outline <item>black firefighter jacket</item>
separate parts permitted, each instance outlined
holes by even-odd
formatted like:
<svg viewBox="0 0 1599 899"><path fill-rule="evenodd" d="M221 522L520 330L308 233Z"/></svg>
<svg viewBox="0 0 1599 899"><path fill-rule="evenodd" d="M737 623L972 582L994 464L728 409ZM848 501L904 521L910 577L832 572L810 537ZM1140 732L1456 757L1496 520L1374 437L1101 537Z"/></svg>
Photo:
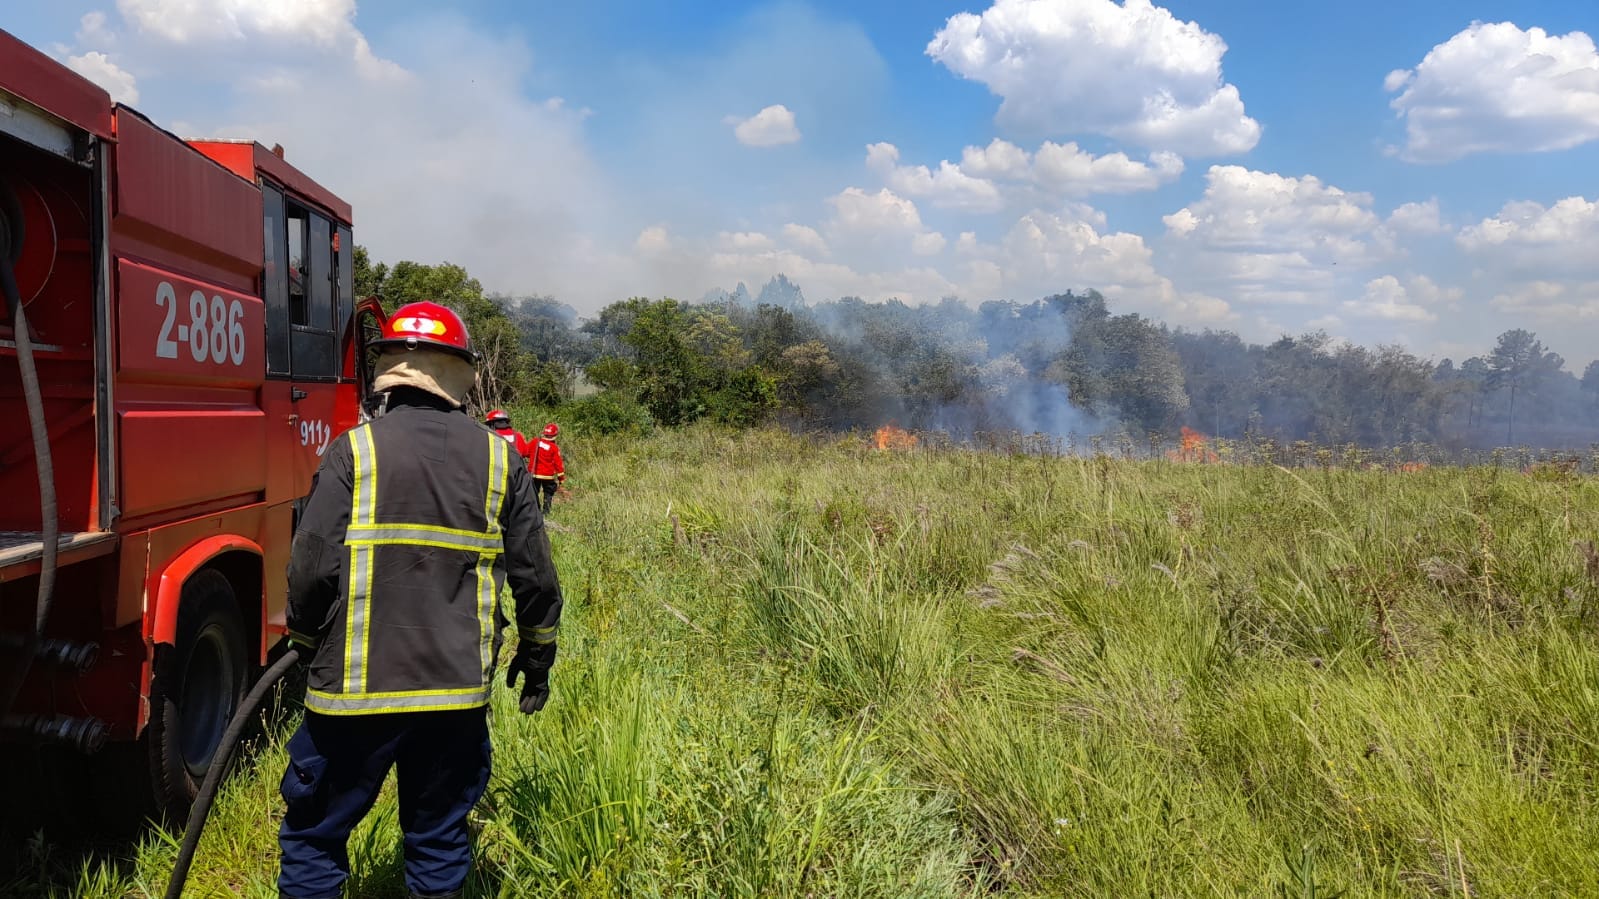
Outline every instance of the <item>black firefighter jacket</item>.
<svg viewBox="0 0 1599 899"><path fill-rule="evenodd" d="M505 616L497 600L508 581L520 640L536 643L545 665L552 663L562 599L533 482L506 440L429 394L404 387L392 392L386 414L339 437L325 453L294 537L288 574L287 623L295 643L316 647L309 669L306 707L322 714L353 715L472 708L487 704Z"/></svg>

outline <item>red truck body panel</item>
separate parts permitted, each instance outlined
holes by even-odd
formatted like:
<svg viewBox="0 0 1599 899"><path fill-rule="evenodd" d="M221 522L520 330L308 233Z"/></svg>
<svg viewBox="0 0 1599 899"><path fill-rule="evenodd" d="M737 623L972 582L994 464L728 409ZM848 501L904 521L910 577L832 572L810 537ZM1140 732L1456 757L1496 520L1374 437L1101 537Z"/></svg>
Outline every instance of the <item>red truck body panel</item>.
<svg viewBox="0 0 1599 899"><path fill-rule="evenodd" d="M112 137L112 103L106 91L63 67L56 61L5 31L0 29L0 88L29 102L56 117L72 124L98 138L107 139Z"/></svg>
<svg viewBox="0 0 1599 899"><path fill-rule="evenodd" d="M333 218L345 224L353 224L351 206L258 142L202 140L189 141L192 147L242 178L253 180L257 173L265 174L279 184L314 203Z"/></svg>

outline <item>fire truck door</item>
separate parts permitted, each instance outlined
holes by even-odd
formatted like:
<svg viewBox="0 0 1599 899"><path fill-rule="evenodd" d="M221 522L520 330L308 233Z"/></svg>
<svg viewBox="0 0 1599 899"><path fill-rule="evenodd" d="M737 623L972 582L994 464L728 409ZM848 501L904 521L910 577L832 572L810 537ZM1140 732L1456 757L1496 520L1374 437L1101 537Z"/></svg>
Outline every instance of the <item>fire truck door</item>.
<svg viewBox="0 0 1599 899"><path fill-rule="evenodd" d="M266 395L272 475L267 500L273 504L301 498L309 492L311 479L329 445L342 430L337 413L341 361L337 295L339 275L334 246L334 230L327 218L267 185L263 191L266 236L265 295L267 311L269 374Z"/></svg>

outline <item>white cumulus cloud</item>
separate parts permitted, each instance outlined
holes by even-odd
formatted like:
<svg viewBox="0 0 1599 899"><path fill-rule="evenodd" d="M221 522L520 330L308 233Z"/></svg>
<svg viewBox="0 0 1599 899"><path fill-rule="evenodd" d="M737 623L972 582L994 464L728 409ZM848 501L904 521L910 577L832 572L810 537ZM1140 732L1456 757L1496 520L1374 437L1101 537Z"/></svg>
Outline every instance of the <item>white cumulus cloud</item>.
<svg viewBox="0 0 1599 899"><path fill-rule="evenodd" d="M1367 282L1362 297L1342 303L1343 310L1352 316L1406 322L1437 322L1438 314L1432 307L1443 303L1459 301L1463 293L1459 288L1442 288L1424 276L1413 277L1407 285L1392 275L1385 275Z"/></svg>
<svg viewBox="0 0 1599 899"><path fill-rule="evenodd" d="M1071 289L1095 288L1130 308L1147 311L1177 323L1216 323L1234 318L1226 301L1203 293L1182 290L1156 271L1152 251L1140 235L1126 232L1106 232L1103 216L1093 209L1079 208L1053 213L1036 210L1020 217L994 248L979 243L963 248L994 264L988 273L997 281L978 296L1038 297Z"/></svg>
<svg viewBox="0 0 1599 899"><path fill-rule="evenodd" d="M1388 227L1398 232L1421 235L1430 235L1448 232L1451 228L1443 222L1439 204L1435 197L1424 202L1413 202L1402 204L1391 213L1386 221Z"/></svg>
<svg viewBox="0 0 1599 899"><path fill-rule="evenodd" d="M1207 174L1207 189L1200 200L1162 219L1171 232L1218 250L1319 252L1333 258L1362 259L1371 251L1369 237L1380 221L1372 209L1373 199L1370 194L1340 190L1311 175L1293 177L1232 166L1212 166Z"/></svg>
<svg viewBox="0 0 1599 899"><path fill-rule="evenodd" d="M1075 142L1057 144L1046 141L1033 157L1033 176L1035 183L1047 190L1070 196L1121 193L1151 190L1180 176L1185 168L1181 157L1169 152L1158 152L1151 154L1149 163L1137 161L1120 152L1097 156L1081 150Z"/></svg>
<svg viewBox="0 0 1599 899"><path fill-rule="evenodd" d="M994 212L1004 208L1051 205L1064 198L1151 190L1176 179L1184 169L1183 159L1169 152L1153 152L1148 163L1137 161L1120 152L1097 156L1082 150L1074 141L1063 144L1045 141L1034 154L1004 140L996 138L986 147L966 146L959 163L943 160L934 170L924 165L900 165L900 152L893 144L880 142L867 146L866 166L881 176L892 189L907 196L926 199L935 206L974 212Z"/></svg>
<svg viewBox="0 0 1599 899"><path fill-rule="evenodd" d="M883 177L892 190L913 197L926 198L936 206L979 212L995 212L1002 204L999 189L992 181L967 174L960 166L944 161L935 170L923 165L899 166L899 151L893 144L878 142L867 147L867 166Z"/></svg>
<svg viewBox="0 0 1599 899"><path fill-rule="evenodd" d="M794 113L780 104L767 106L748 119L730 115L723 122L733 126L735 136L740 143L753 147L771 147L799 142L802 135L797 127Z"/></svg>
<svg viewBox="0 0 1599 899"><path fill-rule="evenodd" d="M1295 177L1232 166L1214 166L1207 172L1207 188L1199 200L1163 218L1180 263L1190 277L1249 302L1307 304L1327 300L1338 277L1392 256L1393 249L1369 194L1341 190L1311 175Z"/></svg>
<svg viewBox="0 0 1599 899"><path fill-rule="evenodd" d="M1399 155L1412 162L1447 162L1473 153L1549 151L1569 148L1599 138L1599 53L1591 36L1578 30L1558 37L1536 27L1524 30L1512 23L1485 24L1478 22L1431 49L1414 69L1391 72L1383 85L1389 93L1399 93L1390 103L1406 124L1407 140Z"/></svg>
<svg viewBox="0 0 1599 899"><path fill-rule="evenodd" d="M916 235L912 240L912 248L914 253L919 256L934 256L942 252L947 242L941 233L935 232L927 232Z"/></svg>
<svg viewBox="0 0 1599 899"><path fill-rule="evenodd" d="M828 251L828 246L826 241L817 230L809 226L793 223L783 225L782 232L784 240L792 247L798 250L810 252L819 255L826 255Z"/></svg>
<svg viewBox="0 0 1599 899"><path fill-rule="evenodd" d="M771 238L760 232L722 232L719 236L719 240L723 246L733 249L769 249L775 245Z"/></svg>
<svg viewBox="0 0 1599 899"><path fill-rule="evenodd" d="M1525 316L1560 325L1589 324L1599 318L1599 280L1584 282L1564 282L1533 280L1515 286L1494 296L1490 303L1494 308L1512 315Z"/></svg>
<svg viewBox="0 0 1599 899"><path fill-rule="evenodd" d="M251 34L286 36L321 42L332 42L346 36L354 28L355 0L210 0L117 0L117 7L125 19L140 30L179 43L225 39L239 39Z"/></svg>
<svg viewBox="0 0 1599 899"><path fill-rule="evenodd" d="M872 194L858 187L848 187L827 201L835 209L831 224L833 229L844 233L865 234L888 232L921 232L922 220L914 202L897 195L886 187Z"/></svg>
<svg viewBox="0 0 1599 899"><path fill-rule="evenodd" d="M1458 246L1467 253L1474 267L1499 283L1513 285L1543 280L1582 279L1599 279L1599 201L1574 196L1563 199L1547 207L1532 201L1509 202L1496 214L1461 230L1456 239Z"/></svg>
<svg viewBox="0 0 1599 899"><path fill-rule="evenodd" d="M1584 246L1588 247L1590 259L1599 256L1591 251L1599 240L1599 202L1576 196L1563 199L1547 208L1538 203L1529 201L1512 202L1504 206L1499 213L1463 230L1459 239L1463 247L1469 250L1481 250L1495 247L1546 248L1575 251Z"/></svg>
<svg viewBox="0 0 1599 899"><path fill-rule="evenodd" d="M121 68L104 53L95 50L84 53L67 57L66 63L71 69L107 91L115 103L136 104L140 100L135 76Z"/></svg>
<svg viewBox="0 0 1599 899"><path fill-rule="evenodd" d="M1154 149L1197 155L1235 154L1255 147L1262 127L1247 115L1237 88L1223 80L1221 62L1227 48L1222 38L1146 0L997 0L981 15L963 12L951 17L926 48L927 54L960 76L982 83L1003 99L998 115L1001 124L1044 135L1091 131Z"/></svg>
<svg viewBox="0 0 1599 899"><path fill-rule="evenodd" d="M943 250L945 238L926 227L914 202L885 188L872 193L857 187L849 187L826 200L834 211L824 227L831 245L840 249L841 254L861 264L869 263L892 265L908 250L918 257L935 255Z"/></svg>

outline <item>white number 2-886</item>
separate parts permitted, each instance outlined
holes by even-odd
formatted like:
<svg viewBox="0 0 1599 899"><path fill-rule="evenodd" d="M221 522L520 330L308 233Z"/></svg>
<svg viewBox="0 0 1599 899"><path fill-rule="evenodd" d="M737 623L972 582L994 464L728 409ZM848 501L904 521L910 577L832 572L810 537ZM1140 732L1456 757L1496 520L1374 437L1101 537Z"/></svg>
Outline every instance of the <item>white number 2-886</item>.
<svg viewBox="0 0 1599 899"><path fill-rule="evenodd" d="M239 300L226 301L219 295L213 295L208 301L203 291L193 290L189 298L189 324L176 326L174 340L174 327L178 310L176 292L169 282L163 281L158 286L155 297L156 305L166 311L156 343L155 353L158 358L177 359L179 350L178 341L187 341L192 359L196 362L242 365L245 359L247 343L243 325L244 308Z"/></svg>

